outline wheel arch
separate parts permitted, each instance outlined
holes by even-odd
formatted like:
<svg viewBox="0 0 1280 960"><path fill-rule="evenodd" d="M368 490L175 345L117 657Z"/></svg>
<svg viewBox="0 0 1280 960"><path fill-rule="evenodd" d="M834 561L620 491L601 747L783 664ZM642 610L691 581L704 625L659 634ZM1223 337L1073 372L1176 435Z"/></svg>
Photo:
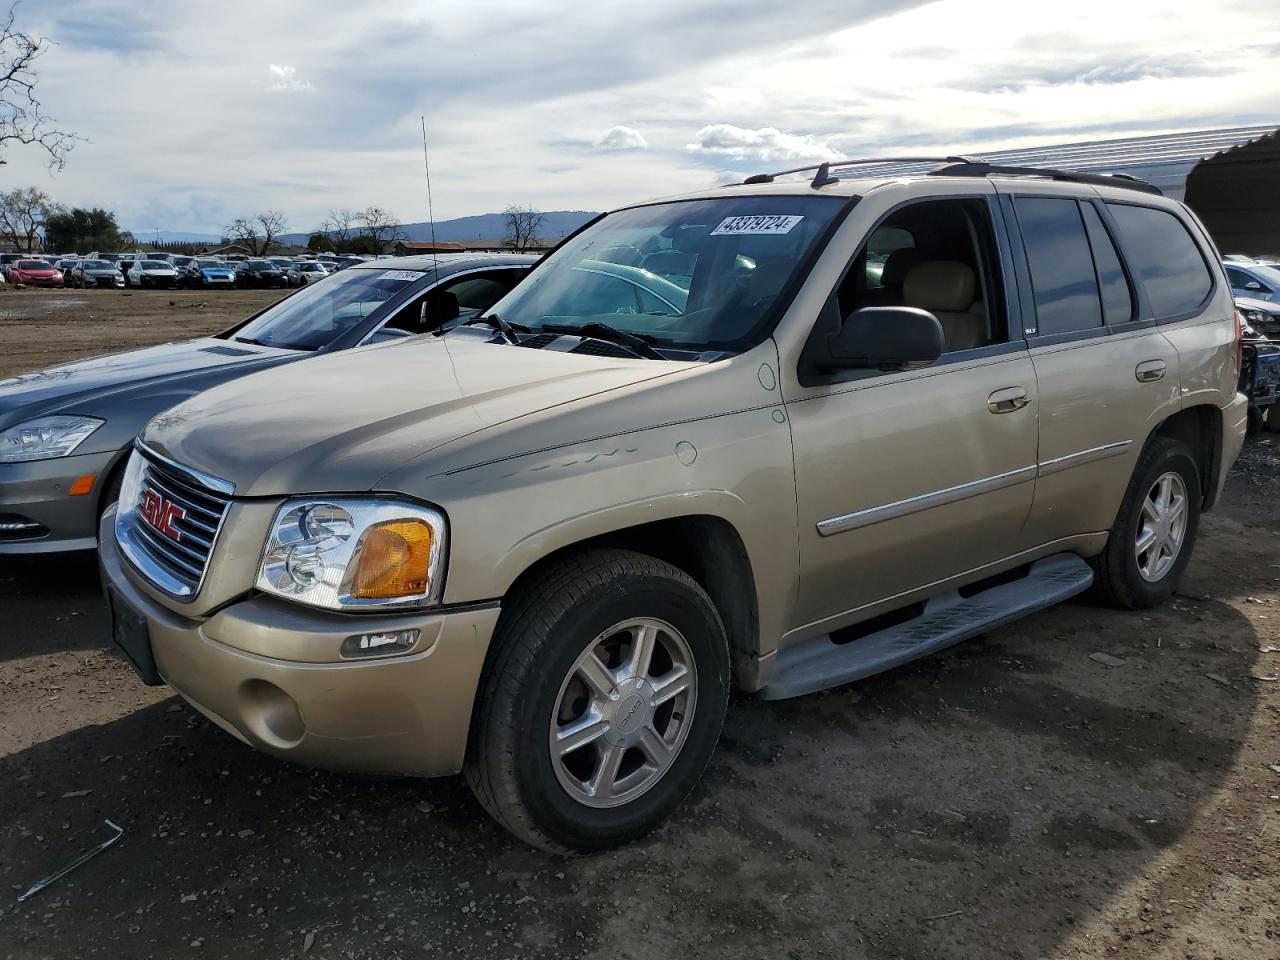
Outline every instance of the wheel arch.
<svg viewBox="0 0 1280 960"><path fill-rule="evenodd" d="M1203 501L1202 510L1212 509L1217 496L1217 486L1212 479L1218 475L1223 452L1223 428L1221 411L1211 404L1205 403L1186 407L1171 415L1157 425L1148 437L1144 449L1155 437L1164 437L1182 442L1194 453L1199 471Z"/></svg>
<svg viewBox="0 0 1280 960"><path fill-rule="evenodd" d="M521 591L545 572L569 557L596 549L626 549L657 558L673 565L688 575L706 591L720 615L728 637L735 680L741 685L759 648L760 611L753 567L744 541L735 526L723 517L711 514L684 514L636 524L585 537L561 545L535 560L516 575L505 594L508 599Z"/></svg>

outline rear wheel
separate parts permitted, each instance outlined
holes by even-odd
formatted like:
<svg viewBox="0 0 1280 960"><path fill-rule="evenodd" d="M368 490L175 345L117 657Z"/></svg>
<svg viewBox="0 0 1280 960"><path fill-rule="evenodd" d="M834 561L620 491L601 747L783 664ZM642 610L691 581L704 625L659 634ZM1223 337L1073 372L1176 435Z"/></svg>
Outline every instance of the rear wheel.
<svg viewBox="0 0 1280 960"><path fill-rule="evenodd" d="M1097 588L1110 602L1130 610L1155 607L1174 593L1191 555L1197 531L1202 497L1199 469L1193 454L1185 444L1167 437L1154 438L1140 457L1106 547L1095 563Z"/></svg>
<svg viewBox="0 0 1280 960"><path fill-rule="evenodd" d="M729 693L729 657L725 631L714 605L700 586L676 567L643 554L603 549L572 558L547 571L515 596L499 627L477 703L465 772L476 797L497 821L528 843L555 852L589 854L641 837L668 816L700 778L718 740Z"/></svg>

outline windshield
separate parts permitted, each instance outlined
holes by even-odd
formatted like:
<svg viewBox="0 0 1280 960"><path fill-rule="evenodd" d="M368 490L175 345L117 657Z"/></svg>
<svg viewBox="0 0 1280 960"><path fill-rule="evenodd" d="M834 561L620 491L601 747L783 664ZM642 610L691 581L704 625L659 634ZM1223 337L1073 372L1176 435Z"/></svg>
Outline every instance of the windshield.
<svg viewBox="0 0 1280 960"><path fill-rule="evenodd" d="M197 264L200 268L207 269L226 268L226 264L216 260L207 259L197 260Z"/></svg>
<svg viewBox="0 0 1280 960"><path fill-rule="evenodd" d="M51 265L45 261L33 260L23 260L18 262L18 268L25 270L33 270L50 269Z"/></svg>
<svg viewBox="0 0 1280 960"><path fill-rule="evenodd" d="M601 323L651 339L656 345L694 351L747 349L755 343L774 316L789 283L846 202L835 197L745 196L667 203L623 210L608 216L561 246L521 284L491 309L504 320L536 330L544 327L569 328Z"/></svg>
<svg viewBox="0 0 1280 960"><path fill-rule="evenodd" d="M82 269L89 270L109 270L114 269L114 265L108 261L100 260L88 260L82 262Z"/></svg>
<svg viewBox="0 0 1280 960"><path fill-rule="evenodd" d="M423 275L416 271L360 269L347 271L323 283L305 285L295 294L275 305L234 334L236 340L250 340L270 346L307 350L323 347L367 318L385 303Z"/></svg>
<svg viewBox="0 0 1280 960"><path fill-rule="evenodd" d="M145 260L141 262L141 268L145 270L164 269L170 269L171 265L165 261L151 260Z"/></svg>
<svg viewBox="0 0 1280 960"><path fill-rule="evenodd" d="M1280 269L1262 265L1250 265L1249 269L1264 283L1273 289L1280 289Z"/></svg>
<svg viewBox="0 0 1280 960"><path fill-rule="evenodd" d="M275 265L269 261L259 260L250 260L245 265L250 268L255 269L275 269Z"/></svg>

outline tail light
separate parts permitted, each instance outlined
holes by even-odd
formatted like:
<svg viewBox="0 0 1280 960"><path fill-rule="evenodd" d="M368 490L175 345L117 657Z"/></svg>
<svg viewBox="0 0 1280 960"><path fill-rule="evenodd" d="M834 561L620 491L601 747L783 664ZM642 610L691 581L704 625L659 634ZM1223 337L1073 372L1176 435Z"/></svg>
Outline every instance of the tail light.
<svg viewBox="0 0 1280 960"><path fill-rule="evenodd" d="M1235 336L1235 369L1236 381L1238 382L1242 372L1243 362L1243 353L1244 325L1241 312L1238 308L1234 310Z"/></svg>

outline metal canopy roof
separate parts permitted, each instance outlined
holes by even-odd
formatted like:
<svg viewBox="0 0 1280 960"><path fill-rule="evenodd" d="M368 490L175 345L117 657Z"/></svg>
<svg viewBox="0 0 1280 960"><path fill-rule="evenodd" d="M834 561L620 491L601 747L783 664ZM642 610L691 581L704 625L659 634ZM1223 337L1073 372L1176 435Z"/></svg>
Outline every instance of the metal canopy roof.
<svg viewBox="0 0 1280 960"><path fill-rule="evenodd" d="M1264 125L1192 131L1119 139L1087 141L977 153L977 157L995 164L1008 166L1051 167L1064 170L1100 173L1123 172L1153 183L1170 196L1180 200L1184 196L1186 176L1199 161L1231 149L1280 132L1280 123ZM867 165L844 171L833 171L834 175L851 179L889 178L923 173L938 164L904 163L888 163L881 165Z"/></svg>

